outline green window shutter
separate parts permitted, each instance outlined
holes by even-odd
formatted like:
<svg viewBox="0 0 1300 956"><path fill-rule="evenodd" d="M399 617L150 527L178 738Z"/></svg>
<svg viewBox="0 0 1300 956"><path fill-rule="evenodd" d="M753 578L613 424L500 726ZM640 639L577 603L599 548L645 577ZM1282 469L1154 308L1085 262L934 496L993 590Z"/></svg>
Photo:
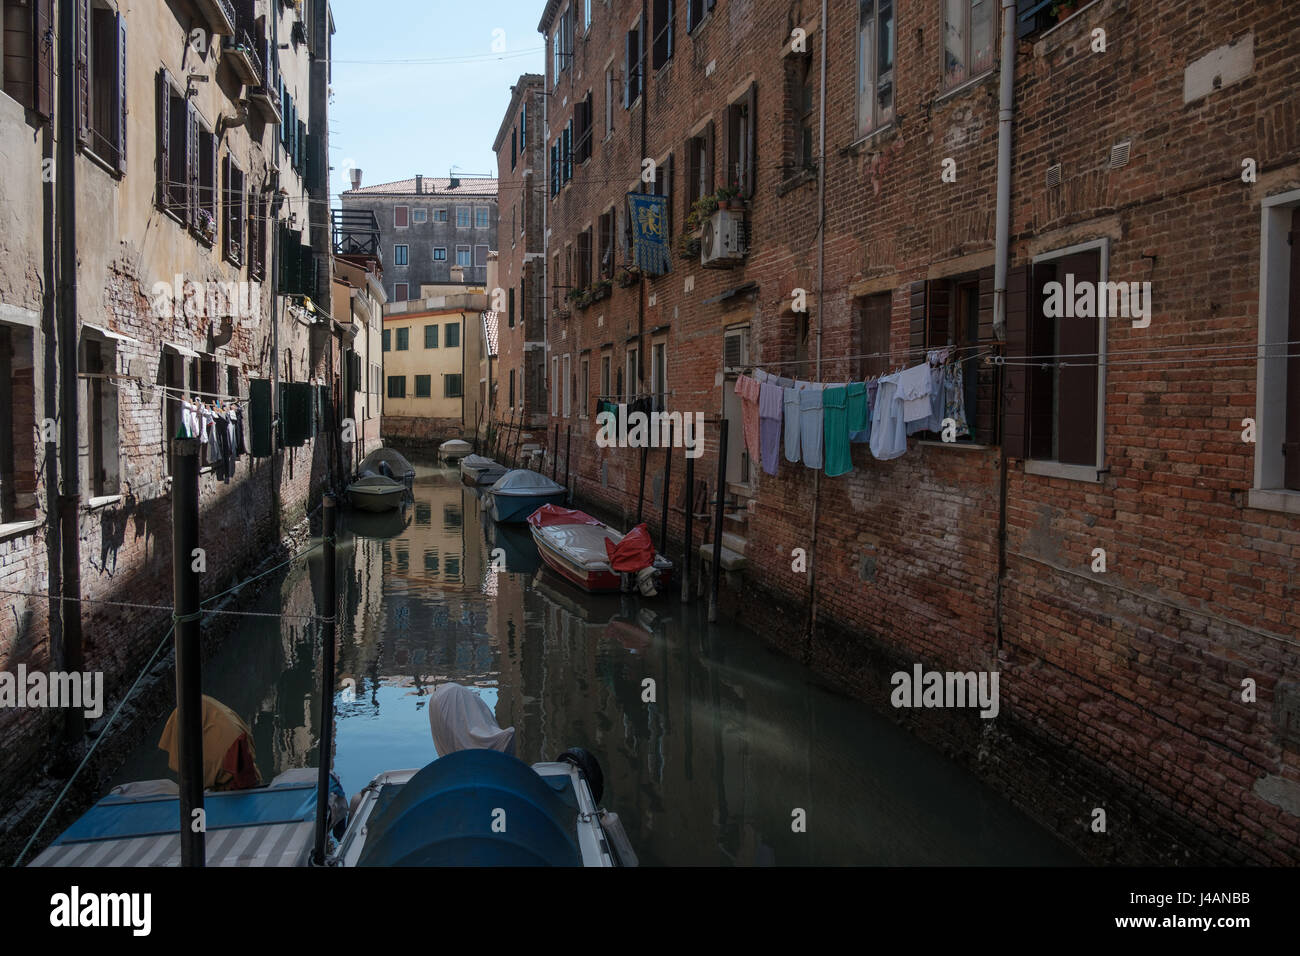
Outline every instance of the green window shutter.
<svg viewBox="0 0 1300 956"><path fill-rule="evenodd" d="M272 424L271 381L262 379L251 379L249 383L249 402L248 406L250 437L250 450L253 458L268 458L273 453Z"/></svg>

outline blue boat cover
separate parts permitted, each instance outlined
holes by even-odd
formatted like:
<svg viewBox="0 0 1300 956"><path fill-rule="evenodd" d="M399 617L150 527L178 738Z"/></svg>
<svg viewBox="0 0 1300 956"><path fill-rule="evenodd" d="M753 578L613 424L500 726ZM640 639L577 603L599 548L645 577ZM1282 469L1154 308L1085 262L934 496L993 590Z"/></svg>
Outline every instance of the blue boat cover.
<svg viewBox="0 0 1300 956"><path fill-rule="evenodd" d="M131 797L111 795L100 800L58 837L55 844L63 844L93 840L116 839L175 833L179 830L179 800L174 796ZM316 786L306 785L273 787L242 791L207 792L203 797L208 832L229 828L287 823L314 820L316 805ZM332 779L330 788L342 794L342 788Z"/></svg>
<svg viewBox="0 0 1300 956"><path fill-rule="evenodd" d="M377 807L367 824L368 835L358 866L577 866L583 865L575 834L576 809L522 760L497 751L476 749L453 752L430 763L407 782L390 804Z"/></svg>

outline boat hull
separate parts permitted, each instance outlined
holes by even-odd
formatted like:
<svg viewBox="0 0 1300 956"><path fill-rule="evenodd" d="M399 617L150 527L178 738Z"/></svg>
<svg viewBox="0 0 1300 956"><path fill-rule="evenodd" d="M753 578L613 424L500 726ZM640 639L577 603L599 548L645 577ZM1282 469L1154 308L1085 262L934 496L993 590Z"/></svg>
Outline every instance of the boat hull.
<svg viewBox="0 0 1300 956"><path fill-rule="evenodd" d="M494 521L501 523L522 523L536 510L546 504L563 505L568 492L561 490L553 493L515 496L492 493L491 499L490 513Z"/></svg>
<svg viewBox="0 0 1300 956"><path fill-rule="evenodd" d="M549 539L542 530L530 525L530 530L542 561L552 570L570 582L591 593L615 593L623 591L623 578L621 574L610 569L607 564L593 566L580 563ZM673 564L662 555L655 554L655 567L658 573L657 588L661 593L670 590L673 576Z"/></svg>
<svg viewBox="0 0 1300 956"><path fill-rule="evenodd" d="M368 512L381 512L390 511L399 507L405 495L405 487L399 486L395 488L377 491L369 489L349 488L349 500L353 507Z"/></svg>

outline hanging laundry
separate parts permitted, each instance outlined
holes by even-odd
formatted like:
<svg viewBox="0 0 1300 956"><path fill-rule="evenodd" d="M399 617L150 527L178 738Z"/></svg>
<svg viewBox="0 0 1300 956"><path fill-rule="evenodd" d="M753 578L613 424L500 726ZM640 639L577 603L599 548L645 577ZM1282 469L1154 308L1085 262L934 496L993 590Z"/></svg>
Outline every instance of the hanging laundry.
<svg viewBox="0 0 1300 956"><path fill-rule="evenodd" d="M784 377L777 377L768 380L773 384L775 384L784 389L795 387L795 381L792 379Z"/></svg>
<svg viewBox="0 0 1300 956"><path fill-rule="evenodd" d="M237 406L234 413L235 443L235 453L237 457L241 457L247 454L247 447L245 441L244 419L242 407Z"/></svg>
<svg viewBox="0 0 1300 956"><path fill-rule="evenodd" d="M843 385L826 388L823 393L824 453L826 475L831 478L853 471L849 438L848 413L848 388Z"/></svg>
<svg viewBox="0 0 1300 956"><path fill-rule="evenodd" d="M899 397L904 402L903 415L904 422L909 424L921 420L928 421L930 413L930 395L931 383L930 368L927 362L907 369L897 375L896 382Z"/></svg>
<svg viewBox="0 0 1300 956"><path fill-rule="evenodd" d="M849 383L847 387L847 422L849 433L849 441L853 443L867 443L870 439L870 413L866 383Z"/></svg>
<svg viewBox="0 0 1300 956"><path fill-rule="evenodd" d="M761 459L761 451L758 402L759 394L759 383L750 377L742 375L738 377L735 389L737 395L741 398L743 431L746 447L751 461L758 463Z"/></svg>
<svg viewBox="0 0 1300 956"><path fill-rule="evenodd" d="M808 383L801 383L804 387L798 390L800 409L800 440L802 460L806 467L819 470L823 465L823 385Z"/></svg>
<svg viewBox="0 0 1300 956"><path fill-rule="evenodd" d="M760 440L763 471L770 475L777 475L782 443L782 418L784 395L783 389L766 382L760 385L759 411L760 421Z"/></svg>
<svg viewBox="0 0 1300 956"><path fill-rule="evenodd" d="M752 376L754 380L758 382L760 385L769 381L769 375L764 369L755 369Z"/></svg>
<svg viewBox="0 0 1300 956"><path fill-rule="evenodd" d="M799 390L792 386L783 387L783 414L784 452L786 460L792 463L798 463L800 459L800 413Z"/></svg>
<svg viewBox="0 0 1300 956"><path fill-rule="evenodd" d="M966 414L965 403L964 373L960 362L953 362L944 369L944 417L953 419L956 424L956 437L964 437L971 435Z"/></svg>
<svg viewBox="0 0 1300 956"><path fill-rule="evenodd" d="M872 404L872 426L870 448L873 456L879 460L891 460L905 454L907 447L907 436L904 418L904 404L898 384L899 374L879 378L877 395Z"/></svg>

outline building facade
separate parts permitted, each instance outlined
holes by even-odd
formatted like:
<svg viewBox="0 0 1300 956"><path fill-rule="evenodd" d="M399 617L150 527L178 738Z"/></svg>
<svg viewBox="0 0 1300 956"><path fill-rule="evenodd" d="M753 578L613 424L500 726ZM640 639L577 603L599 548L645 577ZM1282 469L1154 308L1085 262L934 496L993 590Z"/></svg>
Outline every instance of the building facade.
<svg viewBox="0 0 1300 956"><path fill-rule="evenodd" d="M499 374L492 409L492 420L522 428L521 444L548 445L546 399L545 233L547 205L544 181L546 168L543 120L546 113L544 77L525 73L511 89L511 99L493 145L498 165L499 212L497 300L494 306L498 311Z"/></svg>
<svg viewBox="0 0 1300 956"><path fill-rule="evenodd" d="M538 27L547 39L547 299L551 423L571 432L579 496L658 527L666 453L651 449L641 497L641 451L596 445L596 401L644 399L727 423L725 561L741 617L759 612L770 639L887 708L895 670L999 671L1002 703L996 726L899 717L944 744L1095 858L1293 862L1300 851L1300 697L1297 693L1300 522L1295 471L1300 376L1284 345L1299 338L1300 269L1285 240L1300 201L1300 126L1295 119L1300 13L1278 2L1253 2L1182 17L1179 4L1094 0L1055 18L1048 3L1018 3L1008 58L1001 12L990 2L773 3L766 0L657 0L635 8L550 0ZM757 369L814 384L861 381L924 361L927 351L951 347L963 371L967 429L953 441L921 432L891 461L852 444L850 472L835 477L780 456L771 475L748 452L736 379ZM671 268L635 273L625 194L665 195ZM1062 288L1110 293L1126 282L1133 312L1057 309ZM688 496L679 449L668 497L671 550L680 554ZM1013 70L1009 162L999 164L1001 71ZM716 492L720 429L711 422L695 475ZM1102 845L1091 825L1098 807L1125 837ZM1005 242L998 243L999 165L1009 177Z"/></svg>
<svg viewBox="0 0 1300 956"><path fill-rule="evenodd" d="M165 632L171 595L171 438L183 431L183 400L241 412L248 453L225 462L206 449L200 481L200 542L207 556L202 592L213 593L273 548L316 504L335 467L334 443L321 439L338 395L338 337L329 317L326 98L333 22L327 2L134 3L81 0L68 8L73 29L44 1L5 5L4 88L0 98L0 144L7 159L0 185L0 432L0 584L9 613L0 627L0 668L102 671L109 699L122 694ZM66 712L7 708L0 712L0 778L4 799L25 790L53 752L78 753L80 721ZM76 66L64 91L55 84L63 50ZM67 746L51 748L62 726Z"/></svg>
<svg viewBox="0 0 1300 956"><path fill-rule="evenodd" d="M383 409L383 363L382 340L383 307L386 301L381 269L377 261L368 257L336 255L333 262L332 314L345 328L342 399L340 407L340 421L352 419L354 440L348 443L346 433L341 436L350 470L355 468L365 456L381 445L381 421Z"/></svg>
<svg viewBox="0 0 1300 956"><path fill-rule="evenodd" d="M487 253L497 247L497 183L495 179L461 177L437 178L418 175L411 179L371 186L355 185L340 195L344 214L360 211L373 213L379 226L381 255L385 272L385 289L391 303L421 298L420 286L456 284L481 286L486 280ZM453 269L459 269L458 278L453 278Z"/></svg>

